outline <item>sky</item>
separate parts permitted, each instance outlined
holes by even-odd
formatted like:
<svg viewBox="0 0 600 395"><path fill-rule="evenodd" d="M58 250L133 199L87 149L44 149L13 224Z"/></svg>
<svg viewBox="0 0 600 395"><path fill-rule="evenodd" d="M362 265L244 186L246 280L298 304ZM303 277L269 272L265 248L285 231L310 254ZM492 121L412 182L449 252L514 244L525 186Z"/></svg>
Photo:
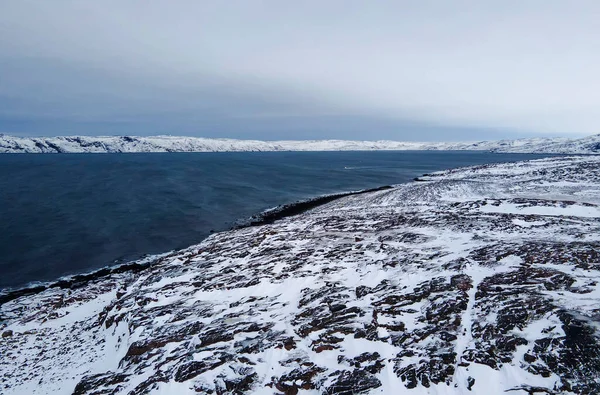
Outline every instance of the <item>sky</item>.
<svg viewBox="0 0 600 395"><path fill-rule="evenodd" d="M557 136L576 137L600 133L600 1L512 0L396 1L312 0L297 1L119 0L88 1L70 0L0 0L0 133L19 136L64 135L156 135L161 134L274 140L331 138L375 140L448 141Z"/></svg>

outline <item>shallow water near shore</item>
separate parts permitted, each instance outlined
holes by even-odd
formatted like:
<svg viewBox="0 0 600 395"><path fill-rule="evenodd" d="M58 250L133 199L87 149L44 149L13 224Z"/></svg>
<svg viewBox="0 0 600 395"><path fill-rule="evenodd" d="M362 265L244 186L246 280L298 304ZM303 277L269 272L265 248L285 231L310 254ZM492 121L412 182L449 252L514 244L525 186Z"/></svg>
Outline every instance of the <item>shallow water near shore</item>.
<svg viewBox="0 0 600 395"><path fill-rule="evenodd" d="M499 154L481 152L401 151L397 152L282 152L143 154L34 154L0 155L0 288L17 288L32 282L53 280L61 276L84 272L153 254L186 247L199 242L213 231L227 230L238 221L272 207L322 195L408 182L424 173L456 167L539 158L549 155Z"/></svg>

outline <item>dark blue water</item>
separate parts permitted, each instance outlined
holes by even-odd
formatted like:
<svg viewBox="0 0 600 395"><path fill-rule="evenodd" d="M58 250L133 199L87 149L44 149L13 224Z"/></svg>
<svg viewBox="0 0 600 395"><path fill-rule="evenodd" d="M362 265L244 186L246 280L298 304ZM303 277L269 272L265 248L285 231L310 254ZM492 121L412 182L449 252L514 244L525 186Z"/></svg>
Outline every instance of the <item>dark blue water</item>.
<svg viewBox="0 0 600 395"><path fill-rule="evenodd" d="M30 282L53 280L61 276L83 272L113 264L198 243L212 231L228 229L239 219L248 217L270 207L320 195L406 182L424 173L452 167L535 158L534 155L469 152L307 152L303 153L216 153L132 154L0 155L0 288L22 286Z"/></svg>

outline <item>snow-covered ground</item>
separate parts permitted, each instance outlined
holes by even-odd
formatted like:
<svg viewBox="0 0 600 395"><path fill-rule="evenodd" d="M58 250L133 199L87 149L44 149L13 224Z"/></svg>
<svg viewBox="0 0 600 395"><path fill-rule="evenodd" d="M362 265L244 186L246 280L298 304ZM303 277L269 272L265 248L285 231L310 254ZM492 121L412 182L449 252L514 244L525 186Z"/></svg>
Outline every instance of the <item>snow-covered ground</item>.
<svg viewBox="0 0 600 395"><path fill-rule="evenodd" d="M244 394L413 394L417 395L600 394L600 156L547 159L446 171L423 176L422 181L375 192L341 198L301 214L268 224L215 234L198 245L157 258L151 266L136 272L121 272L16 298L0 305L0 391L4 394Z"/></svg>
<svg viewBox="0 0 600 395"><path fill-rule="evenodd" d="M530 153L552 153L583 154L600 153L600 134L580 139L548 138L533 138L527 139L454 143L443 142L437 143L429 143L386 141L311 140L307 141L270 141L219 139L211 139L192 137L158 136L145 137L131 136L102 136L98 137L84 136L42 137L32 138L0 135L0 153L95 153L118 152L213 152L236 151L334 151L367 150L479 150L499 152Z"/></svg>

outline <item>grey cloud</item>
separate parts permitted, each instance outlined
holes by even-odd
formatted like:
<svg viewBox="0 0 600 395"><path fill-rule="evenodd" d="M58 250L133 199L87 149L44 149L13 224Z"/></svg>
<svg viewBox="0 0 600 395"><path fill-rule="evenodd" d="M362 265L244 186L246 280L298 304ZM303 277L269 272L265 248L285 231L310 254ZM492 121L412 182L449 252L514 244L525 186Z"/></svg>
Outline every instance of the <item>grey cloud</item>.
<svg viewBox="0 0 600 395"><path fill-rule="evenodd" d="M19 0L0 4L0 129L39 130L45 119L74 130L78 127L99 130L110 125L156 133L162 130L202 133L211 128L220 128L224 136L297 138L320 133L324 137L349 137L411 139L415 129L428 139L479 135L485 138L536 134L577 134L598 133L600 97L600 53L595 49L600 39L600 3L593 1L433 1L411 2L315 1L293 2L268 1L208 2L185 0L170 2L104 1L100 2Z"/></svg>

